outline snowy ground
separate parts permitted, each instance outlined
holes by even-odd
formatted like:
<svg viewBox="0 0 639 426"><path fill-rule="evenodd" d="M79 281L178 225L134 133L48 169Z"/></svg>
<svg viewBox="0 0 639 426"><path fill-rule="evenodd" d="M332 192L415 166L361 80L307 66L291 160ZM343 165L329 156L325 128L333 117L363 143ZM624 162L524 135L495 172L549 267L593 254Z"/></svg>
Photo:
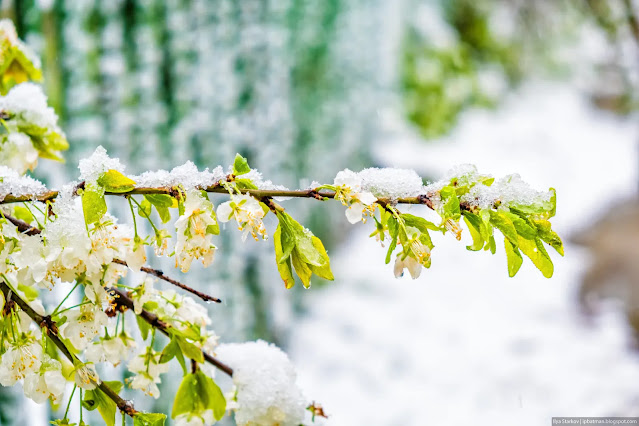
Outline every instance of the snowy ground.
<svg viewBox="0 0 639 426"><path fill-rule="evenodd" d="M549 425L551 416L639 415L639 356L629 349L628 331L621 317L612 310L599 319L595 327L585 325L576 312L574 293L588 255L567 243L565 259L555 255L555 276L547 281L527 260L515 279L508 279L503 248L497 255L469 252L449 235L434 242L433 266L417 280L393 278L392 266L383 264L385 251L367 237L371 230L369 225L360 225L349 242L333 255L336 280L326 291L311 291L305 296L311 312L293 331L289 352L299 369L300 381L308 396L321 402L331 416L327 425ZM416 168L420 173L438 177L455 164L472 162L482 171L499 176L516 172L539 190L554 186L558 193L558 214L553 223L564 239L601 213L609 202L634 193L638 181L635 125L592 110L576 91L565 86L536 83L513 95L498 112L472 111L448 140L430 145L407 137L378 144L378 161L387 166Z"/></svg>

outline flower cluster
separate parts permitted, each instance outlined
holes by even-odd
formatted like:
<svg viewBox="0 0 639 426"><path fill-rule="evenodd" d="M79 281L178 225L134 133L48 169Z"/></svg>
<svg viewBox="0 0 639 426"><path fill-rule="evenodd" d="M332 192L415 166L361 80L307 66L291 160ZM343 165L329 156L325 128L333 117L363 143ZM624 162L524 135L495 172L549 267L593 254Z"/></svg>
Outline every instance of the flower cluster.
<svg viewBox="0 0 639 426"><path fill-rule="evenodd" d="M370 192L362 190L362 179L356 173L346 169L338 173L334 180L335 197L348 207L345 213L347 218L350 223L354 224L360 221L366 221L366 216L373 216L375 209L375 203L378 199Z"/></svg>
<svg viewBox="0 0 639 426"><path fill-rule="evenodd" d="M241 194L239 195L231 195L231 200L218 206L217 213L219 220L225 223L234 218L237 222L239 231L243 231L242 240L245 241L249 233L251 234L256 241L260 238L265 239L267 238L266 230L262 220L266 213L264 209L256 199L247 194Z"/></svg>
<svg viewBox="0 0 639 426"><path fill-rule="evenodd" d="M212 235L219 233L217 221L212 203L207 198L193 189L186 194L186 200L184 203L184 211L177 220L175 224L177 235L177 240L175 248L176 264L183 272L188 272L191 266L193 259L201 259L202 263L205 267L211 264L213 260L216 248L212 241Z"/></svg>

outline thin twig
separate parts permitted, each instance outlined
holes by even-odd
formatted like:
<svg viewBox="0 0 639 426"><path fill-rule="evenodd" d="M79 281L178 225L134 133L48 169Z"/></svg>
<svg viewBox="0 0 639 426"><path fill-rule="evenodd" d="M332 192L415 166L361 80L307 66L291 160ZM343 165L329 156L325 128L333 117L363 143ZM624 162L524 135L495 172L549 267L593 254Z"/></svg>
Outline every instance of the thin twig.
<svg viewBox="0 0 639 426"><path fill-rule="evenodd" d="M80 362L76 356L71 353L59 336L57 324L52 320L50 316L43 316L34 311L31 307L2 280L0 280L0 288L6 300L10 300L14 302L38 325L47 336L60 350L67 359L75 365ZM101 381L94 384L114 402L121 411L133 418L137 413L132 403L120 397L116 392L103 382Z"/></svg>
<svg viewBox="0 0 639 426"><path fill-rule="evenodd" d="M163 271L146 266L142 266L140 270L150 275L152 275L171 284L195 295L205 301L212 301L217 303L221 303L223 301L221 299L211 296L190 287L170 277L163 273ZM116 258L112 262L119 265L128 266L126 261Z"/></svg>

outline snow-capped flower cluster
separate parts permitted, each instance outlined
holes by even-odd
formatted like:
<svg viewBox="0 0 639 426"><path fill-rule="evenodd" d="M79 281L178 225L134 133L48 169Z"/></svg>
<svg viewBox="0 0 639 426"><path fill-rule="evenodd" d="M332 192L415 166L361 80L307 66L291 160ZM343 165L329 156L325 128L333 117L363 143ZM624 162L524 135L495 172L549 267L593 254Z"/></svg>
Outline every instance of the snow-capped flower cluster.
<svg viewBox="0 0 639 426"><path fill-rule="evenodd" d="M258 201L248 194L241 194L239 195L231 195L231 200L221 204L217 209L217 215L220 221L225 223L234 218L238 225L238 230L243 231L242 240L245 241L249 232L255 240L267 238L266 229L262 220L266 213Z"/></svg>
<svg viewBox="0 0 639 426"><path fill-rule="evenodd" d="M217 353L220 359L230 365L234 369L233 380L236 389L235 404L228 403L227 407L235 410L235 419L238 425L265 426L279 425L284 426L298 426L304 419L306 403L301 391L296 383L296 373L287 355L274 345L259 341L236 344L223 344L218 348Z"/></svg>
<svg viewBox="0 0 639 426"><path fill-rule="evenodd" d="M377 199L371 192L362 190L363 179L358 174L348 169L345 169L337 174L334 180L335 197L348 207L345 213L349 222L353 224L361 221L365 221L365 217L373 214L375 209L375 203Z"/></svg>
<svg viewBox="0 0 639 426"><path fill-rule="evenodd" d="M202 263L205 267L212 263L216 247L212 242L212 235L216 234L218 226L212 203L197 191L192 190L187 192L184 204L184 212L178 219L175 224L177 235L177 239L175 248L176 264L184 273L189 271L193 259L201 259Z"/></svg>

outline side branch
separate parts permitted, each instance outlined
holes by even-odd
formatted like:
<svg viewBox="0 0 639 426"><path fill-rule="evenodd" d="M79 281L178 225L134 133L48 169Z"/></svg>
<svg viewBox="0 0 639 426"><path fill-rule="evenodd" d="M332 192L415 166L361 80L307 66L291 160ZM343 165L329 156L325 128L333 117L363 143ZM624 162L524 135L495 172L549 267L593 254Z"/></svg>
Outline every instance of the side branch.
<svg viewBox="0 0 639 426"><path fill-rule="evenodd" d="M146 310L142 309L141 313L138 315L150 325L160 331L165 335L170 337L169 329L172 327L162 320L155 314ZM114 301L116 305L127 308L133 311L134 309L134 301L123 292L115 288L111 288L107 290L116 296ZM232 368L218 360L206 352L202 351L203 356L205 360L231 377L233 373Z"/></svg>
<svg viewBox="0 0 639 426"><path fill-rule="evenodd" d="M13 301L41 328L43 333L54 343L67 359L75 365L79 360L69 350L59 336L57 324L52 320L50 316L43 316L34 311L28 304L13 291L6 282L0 279L0 291L2 291L6 301ZM101 381L99 383L95 383L97 387L115 403L120 410L131 417L135 416L137 412L134 408L132 403L122 398L105 383Z"/></svg>

